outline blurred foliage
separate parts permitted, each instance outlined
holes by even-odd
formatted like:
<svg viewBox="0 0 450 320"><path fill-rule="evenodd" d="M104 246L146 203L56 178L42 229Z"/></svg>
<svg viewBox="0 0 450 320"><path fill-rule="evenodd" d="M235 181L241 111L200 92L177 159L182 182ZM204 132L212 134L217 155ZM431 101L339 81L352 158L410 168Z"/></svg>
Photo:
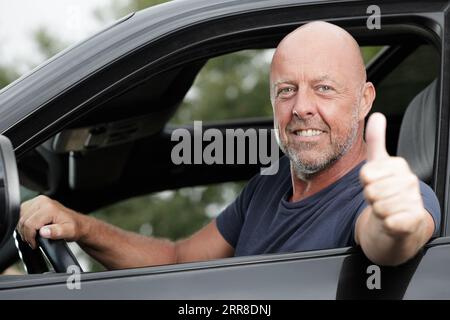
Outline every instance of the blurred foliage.
<svg viewBox="0 0 450 320"><path fill-rule="evenodd" d="M186 238L204 226L224 208L229 203L236 197L245 184L244 182L239 182L188 188L184 188L177 190L163 192L129 199L94 212L90 215L130 231L137 232L144 235L175 240ZM100 264L90 259L91 271L97 271L105 269Z"/></svg>
<svg viewBox="0 0 450 320"><path fill-rule="evenodd" d="M269 68L273 50L246 50L210 59L196 78L193 87L171 121L173 124L190 123L195 120L210 121L256 117L272 117L272 110L269 93Z"/></svg>
<svg viewBox="0 0 450 320"><path fill-rule="evenodd" d="M0 89L6 86L11 82L18 77L18 74L13 67L11 67L0 65Z"/></svg>
<svg viewBox="0 0 450 320"><path fill-rule="evenodd" d="M105 208L94 213L95 216L101 219L107 220L126 229L157 237L168 237L174 240L182 239L192 234L209 221L211 216L216 215L216 210L225 205L238 194L243 184L235 183L224 183L226 184L190 188L186 188L133 198ZM228 192L223 192L225 188Z"/></svg>
<svg viewBox="0 0 450 320"><path fill-rule="evenodd" d="M373 46L369 47L365 47L361 48L361 53L365 64L369 63L384 47L382 46Z"/></svg>
<svg viewBox="0 0 450 320"><path fill-rule="evenodd" d="M59 52L67 46L65 43L58 38L52 35L51 31L44 27L39 27L34 33L34 38L39 51L44 58L48 58L54 55Z"/></svg>
<svg viewBox="0 0 450 320"><path fill-rule="evenodd" d="M269 96L269 67L273 50L247 50L209 60L196 79L193 87L188 94L185 100L171 121L172 124L190 123L194 120L208 121L256 117L272 117L272 111ZM211 186L196 187L164 192L130 199L92 213L95 217L126 229L150 236L161 237L177 240L188 236L206 224L222 210L224 206L232 201L244 186L244 181ZM124 1L114 0L108 7L96 9L95 15L103 21L111 21L132 12L165 2L161 0L134 0ZM46 57L50 57L65 47L64 42L52 36L48 30L41 28L35 32L35 39L40 52ZM4 86L18 75L11 69L0 66L0 87ZM363 48L362 53L366 62L378 52L379 47ZM95 271L104 269L97 263L92 260L90 270Z"/></svg>

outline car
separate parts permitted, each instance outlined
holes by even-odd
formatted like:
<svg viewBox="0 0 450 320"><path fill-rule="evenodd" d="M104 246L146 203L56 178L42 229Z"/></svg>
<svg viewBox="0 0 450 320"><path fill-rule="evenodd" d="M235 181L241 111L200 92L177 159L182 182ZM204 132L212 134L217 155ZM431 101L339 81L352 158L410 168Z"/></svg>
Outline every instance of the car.
<svg viewBox="0 0 450 320"><path fill-rule="evenodd" d="M432 240L410 261L395 267L376 266L356 247L238 257L199 262L108 271L76 273L80 266L64 241L40 241L41 251L28 249L16 234L16 241L29 275L0 275L0 299L368 299L450 299L449 177L449 94L450 82L449 1L389 1L373 6L371 1L229 0L181 0L167 3L128 15L94 36L66 50L0 91L0 132L11 141L12 148L0 148L9 160L14 149L21 187L45 194L76 210L90 212L125 199L154 192L216 183L248 180L267 164L258 159L256 163L219 163L175 164L171 158L173 131L182 128L193 134L196 126L189 122L178 124L171 121L207 61L245 50L271 50L288 33L304 23L315 20L329 21L342 27L356 38L361 47L378 48L376 56L367 64L368 79L377 87L377 98L373 109L387 116L387 148L390 154L403 156L407 159L413 171L435 191L441 207L442 223ZM5 242L0 249L0 271L16 263L19 256L12 233L17 222L18 200L11 199L14 206L3 209ZM270 134L273 123L272 117L223 119L217 109L218 119L202 123L205 129L227 130L256 129ZM15 169L10 160L4 167L4 175L13 174ZM81 289L69 285L76 275ZM4 181L7 187L16 180L9 178Z"/></svg>

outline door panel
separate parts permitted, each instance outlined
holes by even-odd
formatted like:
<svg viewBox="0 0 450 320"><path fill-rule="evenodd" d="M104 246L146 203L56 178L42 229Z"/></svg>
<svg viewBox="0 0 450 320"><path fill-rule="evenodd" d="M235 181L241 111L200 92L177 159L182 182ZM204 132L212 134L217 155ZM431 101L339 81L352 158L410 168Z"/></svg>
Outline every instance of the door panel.
<svg viewBox="0 0 450 320"><path fill-rule="evenodd" d="M226 259L208 262L94 273L81 275L81 290L69 290L66 285L67 275L45 275L7 281L3 278L0 282L0 299L337 299L450 299L450 239L444 239L444 243L430 247L425 254L420 254L414 259L399 267L382 267L380 271L381 289L368 290L366 281L375 273L366 271L371 264L358 249L341 249L312 252ZM318 253L325 256L317 257Z"/></svg>

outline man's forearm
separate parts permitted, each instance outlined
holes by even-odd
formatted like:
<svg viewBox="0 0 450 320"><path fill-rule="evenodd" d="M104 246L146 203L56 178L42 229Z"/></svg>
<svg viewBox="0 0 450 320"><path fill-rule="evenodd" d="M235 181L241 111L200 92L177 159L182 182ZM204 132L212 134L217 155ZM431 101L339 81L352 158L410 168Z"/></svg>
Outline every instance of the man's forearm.
<svg viewBox="0 0 450 320"><path fill-rule="evenodd" d="M360 216L359 227L357 230L357 241L360 245L366 256L373 262L380 265L389 265L393 266L398 265L407 261L417 254L420 249L430 238L432 232L429 225L425 222L420 226L416 232L407 234L394 236L387 233L382 224L384 222L373 215L370 208Z"/></svg>
<svg viewBox="0 0 450 320"><path fill-rule="evenodd" d="M82 235L77 242L83 250L106 267L108 269L115 269L167 264L176 263L177 259L176 244L168 240L151 238L123 230L94 218L86 216L81 216L81 223L83 230Z"/></svg>

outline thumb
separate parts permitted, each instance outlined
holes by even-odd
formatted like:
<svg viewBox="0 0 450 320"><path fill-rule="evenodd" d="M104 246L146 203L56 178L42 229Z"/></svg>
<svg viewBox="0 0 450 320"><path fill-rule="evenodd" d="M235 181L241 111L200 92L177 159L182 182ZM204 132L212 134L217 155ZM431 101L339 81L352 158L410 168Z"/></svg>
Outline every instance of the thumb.
<svg viewBox="0 0 450 320"><path fill-rule="evenodd" d="M39 234L44 238L53 239L61 239L65 236L63 231L64 231L61 225L55 224L52 224L44 226L39 230Z"/></svg>
<svg viewBox="0 0 450 320"><path fill-rule="evenodd" d="M389 157L385 145L386 119L384 115L380 113L373 113L369 118L367 124L365 138L366 136L367 150L367 161L377 160Z"/></svg>

